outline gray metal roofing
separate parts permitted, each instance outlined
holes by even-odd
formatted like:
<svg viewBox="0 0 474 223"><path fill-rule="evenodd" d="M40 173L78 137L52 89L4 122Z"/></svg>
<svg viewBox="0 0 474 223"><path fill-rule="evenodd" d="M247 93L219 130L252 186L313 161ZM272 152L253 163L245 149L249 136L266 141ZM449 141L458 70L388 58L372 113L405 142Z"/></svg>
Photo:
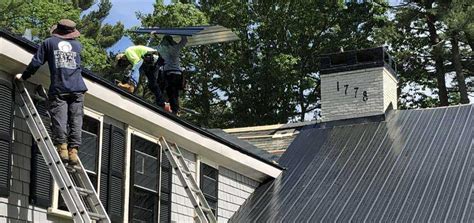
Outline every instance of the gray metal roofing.
<svg viewBox="0 0 474 223"><path fill-rule="evenodd" d="M190 27L172 28L160 27L140 28L133 32L140 33L149 33L152 31L154 31L161 37L165 35L184 36L188 36L188 41L187 46L205 45L209 44L226 42L239 40L238 36L229 29L222 26L216 25L210 25L206 26L198 26ZM175 41L179 41L179 39L175 39Z"/></svg>
<svg viewBox="0 0 474 223"><path fill-rule="evenodd" d="M278 178L260 186L231 219L231 222L304 222L348 221L391 222L442 222L474 222L474 152L473 148L474 136L474 105L465 105L443 108L418 110L390 111L385 121L363 123L325 128L313 128L302 131L278 162L288 169Z"/></svg>

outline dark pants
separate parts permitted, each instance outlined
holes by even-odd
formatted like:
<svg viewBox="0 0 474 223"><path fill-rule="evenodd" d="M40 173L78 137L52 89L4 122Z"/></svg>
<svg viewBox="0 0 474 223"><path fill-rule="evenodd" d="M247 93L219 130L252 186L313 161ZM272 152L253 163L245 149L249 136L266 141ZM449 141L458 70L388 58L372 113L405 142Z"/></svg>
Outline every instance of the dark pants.
<svg viewBox="0 0 474 223"><path fill-rule="evenodd" d="M162 91L159 86L157 81L158 75L158 68L155 64L144 63L140 69L140 73L144 73L146 76L148 80L148 87L152 92L155 96L155 100L157 105L163 108L165 104L165 100L163 96Z"/></svg>
<svg viewBox="0 0 474 223"><path fill-rule="evenodd" d="M81 141L83 118L83 114L84 93L69 93L71 94L51 95L49 97L49 112L51 117L52 127L52 138L55 145L67 143L69 148L74 147L78 147L81 145Z"/></svg>
<svg viewBox="0 0 474 223"><path fill-rule="evenodd" d="M164 74L165 82L165 87L168 98L172 112L176 115L179 110L179 90L181 89L182 85L182 74L178 74L173 72L166 72L166 70Z"/></svg>

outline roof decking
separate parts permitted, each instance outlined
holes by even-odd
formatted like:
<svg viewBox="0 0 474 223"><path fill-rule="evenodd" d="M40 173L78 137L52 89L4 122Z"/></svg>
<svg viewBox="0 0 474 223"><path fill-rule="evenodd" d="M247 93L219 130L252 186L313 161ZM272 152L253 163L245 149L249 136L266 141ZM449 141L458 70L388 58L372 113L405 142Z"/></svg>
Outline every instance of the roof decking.
<svg viewBox="0 0 474 223"><path fill-rule="evenodd" d="M279 161L287 170L276 180L262 184L233 217L230 222L326 222L331 221L406 222L410 221L421 222L433 221L466 222L474 221L473 207L474 167L473 147L474 129L474 105L460 106L432 109L396 111L391 111L385 121L361 123L351 125L318 127L302 131Z"/></svg>

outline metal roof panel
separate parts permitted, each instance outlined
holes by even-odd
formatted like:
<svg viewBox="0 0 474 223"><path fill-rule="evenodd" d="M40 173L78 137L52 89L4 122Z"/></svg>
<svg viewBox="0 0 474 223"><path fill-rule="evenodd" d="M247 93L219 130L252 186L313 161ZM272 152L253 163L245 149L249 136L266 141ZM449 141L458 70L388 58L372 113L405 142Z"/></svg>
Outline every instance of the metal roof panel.
<svg viewBox="0 0 474 223"><path fill-rule="evenodd" d="M403 222L413 221L418 222L468 222L472 220L474 177L472 173L474 166L474 104L430 109L391 111L386 119L375 122L323 126L317 125L302 131L279 161L281 165L287 168L279 178L267 183L256 191L231 219L230 222L332 222L336 221Z"/></svg>

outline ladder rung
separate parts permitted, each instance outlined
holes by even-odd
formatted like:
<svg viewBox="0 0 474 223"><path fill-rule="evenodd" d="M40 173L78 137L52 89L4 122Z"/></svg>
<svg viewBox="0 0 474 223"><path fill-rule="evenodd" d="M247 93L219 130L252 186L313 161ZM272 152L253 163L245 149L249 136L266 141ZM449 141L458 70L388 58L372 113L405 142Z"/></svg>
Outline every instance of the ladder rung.
<svg viewBox="0 0 474 223"><path fill-rule="evenodd" d="M173 154L179 158L182 157L181 153L171 150L170 150Z"/></svg>
<svg viewBox="0 0 474 223"><path fill-rule="evenodd" d="M183 173L189 176L190 175L192 175L192 173L188 171L184 170L181 170Z"/></svg>
<svg viewBox="0 0 474 223"><path fill-rule="evenodd" d="M99 220L107 218L105 217L107 216L91 212L88 212L89 215L92 220Z"/></svg>
<svg viewBox="0 0 474 223"><path fill-rule="evenodd" d="M67 171L73 173L77 172L82 171L82 168L80 166L76 165L72 166L68 165L64 166L66 167Z"/></svg>
<svg viewBox="0 0 474 223"><path fill-rule="evenodd" d="M94 194L94 191L90 190L84 188L76 187L76 189L80 194L85 195L90 195Z"/></svg>
<svg viewBox="0 0 474 223"><path fill-rule="evenodd" d="M201 208L204 212L211 213L212 213L212 210L201 206Z"/></svg>
<svg viewBox="0 0 474 223"><path fill-rule="evenodd" d="M196 189L191 187L189 187L193 192L202 194L202 191L200 189Z"/></svg>

